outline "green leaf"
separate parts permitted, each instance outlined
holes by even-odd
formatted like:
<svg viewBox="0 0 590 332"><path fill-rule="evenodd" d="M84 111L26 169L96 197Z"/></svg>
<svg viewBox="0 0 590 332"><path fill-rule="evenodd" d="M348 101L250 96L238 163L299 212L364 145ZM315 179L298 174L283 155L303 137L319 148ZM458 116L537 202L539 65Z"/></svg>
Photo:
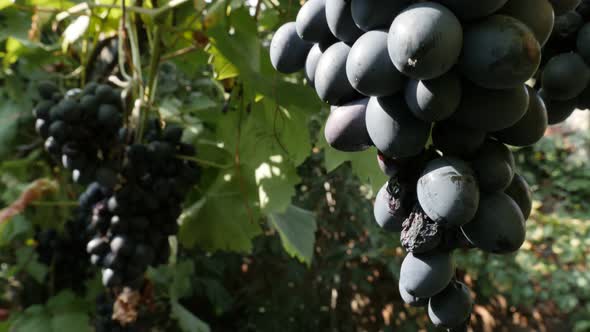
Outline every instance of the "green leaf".
<svg viewBox="0 0 590 332"><path fill-rule="evenodd" d="M28 41L28 32L31 26L31 19L32 13L27 11L20 10L13 7L8 7L0 10L0 42L10 37L23 41Z"/></svg>
<svg viewBox="0 0 590 332"><path fill-rule="evenodd" d="M179 234L179 241L188 248L196 246L212 251L221 250L228 250L247 253L252 249L252 239L263 231L258 222L259 214L255 204L257 192L256 185L251 182L254 178L253 171L245 167L241 167L239 174L233 169L220 172L204 198L193 204L184 212L180 219L181 227Z"/></svg>
<svg viewBox="0 0 590 332"><path fill-rule="evenodd" d="M51 325L52 331L57 332L91 332L89 316L86 314L81 312L77 312L66 312L56 315L51 318Z"/></svg>
<svg viewBox="0 0 590 332"><path fill-rule="evenodd" d="M11 152L13 147L12 143L18 132L18 126L21 115L19 111L22 105L17 104L11 100L2 96L0 91L0 96L3 100L0 101L0 117L3 121L0 121L0 143L0 159L4 158Z"/></svg>
<svg viewBox="0 0 590 332"><path fill-rule="evenodd" d="M231 296L220 281L216 279L208 278L199 278L198 282L202 284L205 292L212 305L214 309L217 314L222 314L226 309L230 307L233 301Z"/></svg>
<svg viewBox="0 0 590 332"><path fill-rule="evenodd" d="M192 279L194 278L195 270L194 261L184 260L173 266L174 271L172 283L170 285L170 296L172 300L177 300L183 297L191 294L192 290Z"/></svg>
<svg viewBox="0 0 590 332"><path fill-rule="evenodd" d="M25 310L25 311L21 316L17 318L12 327L13 331L40 332L47 332L49 327L51 326L51 319L50 315L46 312L42 306L38 305L33 305Z"/></svg>
<svg viewBox="0 0 590 332"><path fill-rule="evenodd" d="M276 229L280 235L283 246L290 255L297 258L309 266L313 257L315 241L315 233L317 226L315 218L312 212L291 205L284 213L273 213L269 215L269 221L272 227Z"/></svg>
<svg viewBox="0 0 590 332"><path fill-rule="evenodd" d="M48 268L44 265L38 262L36 253L32 247L21 247L16 251L17 261L17 266L23 269L32 277L39 283L43 284L48 271Z"/></svg>
<svg viewBox="0 0 590 332"><path fill-rule="evenodd" d="M234 65L216 48L213 46L209 52L213 57L213 61L212 64L215 69L215 78L218 80L224 80L230 78L239 77L239 72L238 68Z"/></svg>
<svg viewBox="0 0 590 332"><path fill-rule="evenodd" d="M300 180L296 168L284 162L281 156L273 156L270 160L259 165L255 172L256 182L258 186L258 195L260 207L263 213L277 212L281 212L286 210L296 192L294 187Z"/></svg>
<svg viewBox="0 0 590 332"><path fill-rule="evenodd" d="M82 299L77 297L71 290L64 290L59 293L48 300L46 306L52 313L60 313L67 312L78 311L82 312L86 310L86 303Z"/></svg>
<svg viewBox="0 0 590 332"><path fill-rule="evenodd" d="M1 224L0 225L0 246L6 246L19 236L27 233L32 230L31 224L22 214L18 214L13 217L9 220Z"/></svg>
<svg viewBox="0 0 590 332"><path fill-rule="evenodd" d="M13 5L14 3L14 1L12 0L0 0L0 10L4 9L5 8Z"/></svg>
<svg viewBox="0 0 590 332"><path fill-rule="evenodd" d="M12 320L11 319L4 321L0 322L0 332L9 332L11 331L11 327L13 324Z"/></svg>
<svg viewBox="0 0 590 332"><path fill-rule="evenodd" d="M204 322L194 315L183 306L177 301L171 301L171 316L177 320L182 331L185 332L210 332L209 326Z"/></svg>
<svg viewBox="0 0 590 332"><path fill-rule="evenodd" d="M222 22L227 24L217 24L207 32L213 38L213 44L226 59L235 66L241 74L255 73L260 71L260 43L257 36L257 27L256 22L245 7L242 7L232 11L229 19ZM227 70L225 64L222 69ZM221 68L217 68L218 73ZM231 29L232 33L228 33Z"/></svg>

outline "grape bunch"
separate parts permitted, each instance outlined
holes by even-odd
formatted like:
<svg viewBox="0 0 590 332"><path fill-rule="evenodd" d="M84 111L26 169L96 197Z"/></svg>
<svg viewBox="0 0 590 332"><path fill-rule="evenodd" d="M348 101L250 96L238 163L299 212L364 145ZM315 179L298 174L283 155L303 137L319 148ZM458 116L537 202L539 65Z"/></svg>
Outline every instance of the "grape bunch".
<svg viewBox="0 0 590 332"><path fill-rule="evenodd" d="M399 283L400 296L412 306L427 306L430 319L435 325L453 330L462 330L468 325L473 303L470 290L455 278L454 251L476 249L493 254L515 253L525 241L525 223L532 210L531 192L524 178L516 172L511 147L526 147L540 141L549 125L562 121L562 101L577 98L567 108L582 107L588 84L586 51L590 44L582 26L571 28L569 16L589 17L590 1L568 0L441 0L423 1L401 0L308 0L301 8L295 21L284 24L275 33L270 44L270 61L277 71L287 74L303 71L307 82L331 109L323 131L330 147L347 152L363 151L374 145L378 151L377 162L390 179L377 194L374 206L374 218L384 230L400 233L401 244L408 253L402 264ZM545 61L549 49L557 49L562 33L575 29L578 56L571 52L575 46L557 51L570 52L560 59ZM533 78L543 86L539 91Z"/></svg>
<svg viewBox="0 0 590 332"><path fill-rule="evenodd" d="M136 331L137 313L120 321L114 317L111 296L117 298L127 292L138 295L146 284L144 274L148 267L166 263L170 255L169 237L177 234L179 227L177 220L182 212L182 205L189 192L199 179L200 169L194 160L196 151L193 145L182 142L183 128L169 123L164 128L159 119L142 120L138 127L128 127L121 92L104 84L90 83L82 89L71 89L64 96L53 82L40 82L39 88L40 101L34 110L36 132L45 140L45 148L56 162L72 172L72 181L86 186L78 200L79 206L75 221L66 223L67 242L61 239L54 230L39 233L37 249L43 262L54 267L58 278L70 275L70 279L81 281L88 279L76 273L78 266L86 273L93 264L101 269L102 282L107 289L108 297L98 298L96 327L97 331ZM129 312L138 309L129 307Z"/></svg>
<svg viewBox="0 0 590 332"><path fill-rule="evenodd" d="M570 1L572 5L560 8L559 12L556 8L555 26L548 42L543 49L544 60L537 76L538 80L536 87L547 108L549 124L556 124L564 121L577 109L590 109L590 1Z"/></svg>
<svg viewBox="0 0 590 332"><path fill-rule="evenodd" d="M167 262L170 252L168 237L176 235L179 226L177 220L182 211L182 204L189 191L199 178L200 170L194 161L179 158L179 156L190 157L195 155L195 150L192 145L181 142L182 128L171 124L162 130L158 121L151 121L149 129L146 134L146 143L135 143L127 146L123 158L123 162L110 186L96 182L92 184L81 198L81 205L92 205L92 218L88 228L94 233L94 237L88 242L87 250L91 257L91 261L102 268L102 279L104 286L109 288L125 286L137 289L141 287L144 273L148 266L156 266Z"/></svg>
<svg viewBox="0 0 590 332"><path fill-rule="evenodd" d="M84 283L91 273L91 267L88 256L85 250L86 244L88 239L86 230L87 220L87 215L82 211L76 211L71 219L65 222L63 230L61 232L53 228L42 230L36 230L35 239L37 243L36 250L39 257L39 261L47 266L51 266L53 271L52 284L53 289L57 291L68 289L74 290L75 292L82 293L85 289Z"/></svg>
<svg viewBox="0 0 590 332"><path fill-rule="evenodd" d="M90 83L83 89L71 89L64 96L53 82L41 82L38 87L41 100L34 108L33 114L36 119L35 127L37 132L45 141L45 148L54 159L65 168L72 171L72 175L74 182L86 185L108 168L109 155L113 152L118 132L122 126L123 115L122 104L119 91L105 84Z"/></svg>

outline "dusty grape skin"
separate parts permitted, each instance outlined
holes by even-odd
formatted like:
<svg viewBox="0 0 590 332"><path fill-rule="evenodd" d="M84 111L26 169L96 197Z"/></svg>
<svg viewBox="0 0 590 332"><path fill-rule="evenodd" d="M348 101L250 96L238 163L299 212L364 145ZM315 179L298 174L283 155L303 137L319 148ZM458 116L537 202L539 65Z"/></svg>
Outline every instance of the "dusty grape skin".
<svg viewBox="0 0 590 332"><path fill-rule="evenodd" d="M296 29L295 22L289 22L280 27L275 33L272 39L270 47L270 56L273 67L278 71L282 73L288 74L296 72L304 68L307 55L313 44L302 40L297 34Z"/></svg>
<svg viewBox="0 0 590 332"><path fill-rule="evenodd" d="M405 81L404 77L395 67L391 62L387 49L387 32L379 30L375 30L366 33L358 39L352 47L347 59L346 69L348 80L355 89L364 95L369 96L386 96L391 95L401 90Z"/></svg>
<svg viewBox="0 0 590 332"><path fill-rule="evenodd" d="M326 0L326 19L330 30L338 39L351 45L363 34L363 31L356 26L351 13L351 1L347 0Z"/></svg>
<svg viewBox="0 0 590 332"><path fill-rule="evenodd" d="M434 253L426 255L415 255L410 253L405 257L400 270L400 286L412 296L423 298L429 298L435 295L444 289L450 282L455 272L455 264L451 253Z"/></svg>
<svg viewBox="0 0 590 332"><path fill-rule="evenodd" d="M300 38L308 42L323 43L328 43L331 41L337 39L332 34L327 24L325 12L325 0L308 0L302 7L298 13L296 20L296 31Z"/></svg>
<svg viewBox="0 0 590 332"><path fill-rule="evenodd" d="M404 158L414 156L420 153L427 142L430 131L430 124L424 122L414 117L407 107L402 95L395 95L387 97L372 97L369 102L367 109L366 118L367 129L372 140L376 147L380 151L386 156L392 158Z"/></svg>
<svg viewBox="0 0 590 332"><path fill-rule="evenodd" d="M321 56L316 68L314 81L316 92L322 101L338 106L342 105L359 98L359 93L350 84L347 78L346 71L346 61L351 47L342 42L338 42L327 49Z"/></svg>
<svg viewBox="0 0 590 332"><path fill-rule="evenodd" d="M459 21L452 12L442 5L431 2L414 4L407 8L396 17L389 30L388 43L388 50L392 61L398 70L404 74L416 80L426 80L438 77L450 70L456 63L459 57L463 43L463 30Z"/></svg>
<svg viewBox="0 0 590 332"><path fill-rule="evenodd" d="M473 171L469 165L461 160L450 157L443 157L431 161L426 167L418 182L417 187L418 200L421 206L429 217L436 222L448 226L460 226L470 221L475 215L478 208L479 200L479 188Z"/></svg>
<svg viewBox="0 0 590 332"><path fill-rule="evenodd" d="M439 327L454 328L465 322L470 316L473 306L473 300L467 286L459 282L452 281L442 292L432 297L429 302L428 309L428 314L433 324Z"/></svg>
<svg viewBox="0 0 590 332"><path fill-rule="evenodd" d="M457 109L460 103L462 95L462 87L460 79L455 72L451 71L435 79L424 81L410 80L407 85L405 91L405 99L410 109L415 116L427 122L437 122L445 119L451 116Z"/></svg>

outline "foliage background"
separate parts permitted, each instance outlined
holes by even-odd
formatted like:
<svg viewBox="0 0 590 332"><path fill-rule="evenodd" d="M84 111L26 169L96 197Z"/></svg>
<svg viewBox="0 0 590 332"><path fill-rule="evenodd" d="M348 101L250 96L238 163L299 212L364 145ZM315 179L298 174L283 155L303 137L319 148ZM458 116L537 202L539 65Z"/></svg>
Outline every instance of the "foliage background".
<svg viewBox="0 0 590 332"><path fill-rule="evenodd" d="M298 74L283 77L271 68L267 50L272 31L294 19L300 5L298 1L284 0L188 2L142 1L127 5L146 8L174 7L164 18L147 14L122 16L121 1L102 0L88 3L63 0L0 0L0 208L10 206L25 190L36 189L41 196L18 215L0 221L0 283L4 291L0 305L0 331L90 331L95 312L94 299L100 288L95 276L90 276L86 293L52 292L52 268L36 261L34 228L61 227L71 211L70 203L80 191L43 153L42 142L36 137L31 110L37 98L35 85L42 79L53 79L65 89L80 86L84 81L104 78L99 71L117 55L116 47L97 57L91 67L89 61L102 40L116 41L121 18L139 30L142 67L147 73L149 60L154 57L153 32L156 25L163 31L156 108L166 121L182 123L188 130L183 140L196 144L205 174L187 202L169 265L149 271L160 309L153 330L170 331L412 331L431 329L423 311L403 306L397 290L397 278L403 254L395 235L383 233L372 221L372 196L387 179L378 171L375 151L347 155L327 148L321 130L328 111ZM473 290L478 304L472 319L472 329L486 331L590 330L590 273L587 269L590 226L590 167L587 154L590 143L589 128L571 130L566 126L552 129L539 146L517 150L518 169L534 187L537 208L528 224L527 241L520 252L507 258L466 251L457 255L462 277Z"/></svg>

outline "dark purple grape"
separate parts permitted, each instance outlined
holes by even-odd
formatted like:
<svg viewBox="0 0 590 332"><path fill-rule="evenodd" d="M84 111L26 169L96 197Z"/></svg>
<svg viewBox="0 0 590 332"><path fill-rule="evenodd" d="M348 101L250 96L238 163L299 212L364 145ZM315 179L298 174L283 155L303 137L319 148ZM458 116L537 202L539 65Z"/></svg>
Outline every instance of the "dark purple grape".
<svg viewBox="0 0 590 332"><path fill-rule="evenodd" d="M569 100L577 97L586 87L590 81L590 69L579 54L575 53L563 53L552 58L544 67L542 75L542 88L546 96L551 99L560 101ZM573 76L577 79L572 79Z"/></svg>
<svg viewBox="0 0 590 332"><path fill-rule="evenodd" d="M436 0L451 9L460 19L468 21L482 18L488 16L497 11L505 4L506 4L508 0L480 0L476 1L470 0Z"/></svg>
<svg viewBox="0 0 590 332"><path fill-rule="evenodd" d="M372 142L369 136L365 122L366 110L369 99L366 98L357 100L339 107L335 107L331 112L327 120L324 130L324 135L328 143L331 147L341 151L352 152L365 150L371 146Z"/></svg>
<svg viewBox="0 0 590 332"><path fill-rule="evenodd" d="M343 42L338 42L327 49L321 56L316 69L314 80L315 89L320 99L332 105L343 105L353 100L358 99L359 95L347 79L346 68L347 58L351 48Z"/></svg>
<svg viewBox="0 0 590 332"><path fill-rule="evenodd" d="M414 296L410 294L402 287L400 282L399 290L400 296L403 301L407 304L413 307L424 307L428 305L429 299L427 298L421 298Z"/></svg>
<svg viewBox="0 0 590 332"><path fill-rule="evenodd" d="M494 15L475 23L466 28L464 42L459 67L463 75L480 86L490 89L506 89L519 87L535 74L540 64L541 58L541 49L539 43L530 29L523 23L512 17L503 15Z"/></svg>
<svg viewBox="0 0 590 332"><path fill-rule="evenodd" d="M412 113L418 118L428 122L437 122L445 119L451 116L457 109L462 98L462 87L460 79L456 73L452 71L434 79L420 81L414 80L410 80L407 85L405 91L405 99Z"/></svg>
<svg viewBox="0 0 590 332"><path fill-rule="evenodd" d="M539 141L543 137L548 125L548 116L546 107L544 101L534 89L527 86L529 97L529 104L528 109L523 117L518 122L511 126L500 131L493 133L493 136L503 143L509 145L522 147L532 145Z"/></svg>
<svg viewBox="0 0 590 332"><path fill-rule="evenodd" d="M526 86L523 84L515 88L507 89L486 89L464 80L462 99L457 111L448 120L461 126L482 131L491 132L507 128L518 122L525 114L529 105L529 96Z"/></svg>
<svg viewBox="0 0 590 332"><path fill-rule="evenodd" d="M518 205L524 217L525 223L531 214L533 201L532 193L529 186L524 177L516 173L510 185L504 192L511 197Z"/></svg>
<svg viewBox="0 0 590 332"><path fill-rule="evenodd" d="M514 175L515 162L511 151L505 145L500 142L492 140L487 140L484 144L478 151L472 160L471 165L476 174L479 187L482 192L493 192L505 190L510 184Z"/></svg>
<svg viewBox="0 0 590 332"><path fill-rule="evenodd" d="M436 253L417 255L410 253L405 257L402 263L400 272L399 287L404 289L407 293L415 297L422 298L430 298L445 289L455 274L455 264L451 253L447 252L443 253Z"/></svg>
<svg viewBox="0 0 590 332"><path fill-rule="evenodd" d="M547 0L518 0L516 1L509 1L497 12L500 14L507 15L515 18L524 23L532 30L541 46L545 45L550 36L554 26L555 17L551 3Z"/></svg>
<svg viewBox="0 0 590 332"><path fill-rule="evenodd" d="M478 248L489 253L502 254L508 254L517 251L522 245L525 239L526 232L524 220L524 217L519 207L511 197L502 192L496 192L482 195L477 213L473 220L462 227L463 232L470 242Z"/></svg>
<svg viewBox="0 0 590 332"><path fill-rule="evenodd" d="M327 23L330 30L333 34L335 36L342 41L351 45L363 34L363 31L357 27L352 17L351 4L351 0L326 0L326 4L325 7Z"/></svg>
<svg viewBox="0 0 590 332"><path fill-rule="evenodd" d="M296 72L304 68L307 55L313 44L302 40L296 33L296 22L289 22L280 27L273 36L270 48L270 56L273 67L279 72L287 74Z"/></svg>
<svg viewBox="0 0 590 332"><path fill-rule="evenodd" d="M365 31L369 31L377 29L389 28L389 27L394 19L406 6L412 2L411 0L350 0L352 17L356 25L361 29Z"/></svg>
<svg viewBox="0 0 590 332"><path fill-rule="evenodd" d="M388 36L387 32L380 30L374 30L366 33L357 40L352 47L348 56L346 64L346 71L349 82L357 91L367 96L387 96L396 93L402 89L405 80L403 76L395 67L391 62L387 48L387 40Z"/></svg>
<svg viewBox="0 0 590 332"><path fill-rule="evenodd" d="M397 16L390 27L388 39L388 48L390 57L396 68L402 73L416 80L427 80L439 77L451 69L457 61L463 44L463 30L459 21L452 12L442 5L431 2L418 3L408 7Z"/></svg>
<svg viewBox="0 0 590 332"><path fill-rule="evenodd" d="M458 159L447 157L443 157L431 161L426 167L417 184L417 191L418 199L422 208L431 219L448 227L455 226L460 226L470 221L474 216L478 208L479 198L479 188L473 170L464 162Z"/></svg>
<svg viewBox="0 0 590 332"><path fill-rule="evenodd" d="M402 95L395 95L387 97L372 97L368 103L366 115L366 124L369 135L374 145L386 156L392 158L405 158L417 155L423 150L427 142L430 131L430 124L424 122L414 117L408 108Z"/></svg>
<svg viewBox="0 0 590 332"><path fill-rule="evenodd" d="M325 0L308 0L301 8L297 15L296 22L296 30L299 37L305 41L317 43L329 43L336 39L331 32L328 26L325 11Z"/></svg>
<svg viewBox="0 0 590 332"><path fill-rule="evenodd" d="M429 302L428 309L428 316L435 326L440 327L448 328L448 329L457 327L464 323L470 317L473 307L473 300L469 291L466 285L462 283L454 281L450 281L452 282L440 293L432 297Z"/></svg>

